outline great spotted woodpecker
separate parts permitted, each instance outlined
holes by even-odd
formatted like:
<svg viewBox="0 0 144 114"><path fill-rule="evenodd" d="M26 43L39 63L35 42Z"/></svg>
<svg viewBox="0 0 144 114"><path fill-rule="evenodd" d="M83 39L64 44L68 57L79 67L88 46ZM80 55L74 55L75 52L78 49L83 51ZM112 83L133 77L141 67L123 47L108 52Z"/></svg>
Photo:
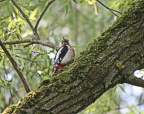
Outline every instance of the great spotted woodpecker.
<svg viewBox="0 0 144 114"><path fill-rule="evenodd" d="M72 47L69 43L69 40L64 38L63 37L62 44L62 45L58 50L55 56L54 61L53 73L57 72L58 70L68 64L73 61L75 57L75 53L73 48Z"/></svg>

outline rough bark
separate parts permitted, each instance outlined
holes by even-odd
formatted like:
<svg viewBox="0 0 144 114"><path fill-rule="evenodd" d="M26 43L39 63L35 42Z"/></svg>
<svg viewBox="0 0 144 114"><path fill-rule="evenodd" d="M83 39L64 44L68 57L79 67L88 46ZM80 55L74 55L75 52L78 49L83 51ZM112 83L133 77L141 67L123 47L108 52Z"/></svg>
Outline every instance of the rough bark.
<svg viewBox="0 0 144 114"><path fill-rule="evenodd" d="M64 68L54 77L48 80L43 81L37 89L31 92L24 98L20 100L17 104L9 106L2 114L40 114L73 114L78 112L84 109L93 102L97 100L104 93L111 88L121 83L129 83L138 86L144 87L144 81L140 79L133 78L133 72L138 69L142 68L144 64L144 20L144 0L134 0L129 7L121 17L117 19L117 21L106 31L99 37L90 44L87 47L74 62L70 65Z"/></svg>

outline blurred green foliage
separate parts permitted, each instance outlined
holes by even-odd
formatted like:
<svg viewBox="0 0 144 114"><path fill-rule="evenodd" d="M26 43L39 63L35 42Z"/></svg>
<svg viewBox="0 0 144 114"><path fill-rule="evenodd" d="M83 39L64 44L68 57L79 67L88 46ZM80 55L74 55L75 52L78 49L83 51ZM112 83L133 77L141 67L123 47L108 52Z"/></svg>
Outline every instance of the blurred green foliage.
<svg viewBox="0 0 144 114"><path fill-rule="evenodd" d="M108 10L96 2L96 6L98 10L98 15L95 14L94 4L90 5L87 1L83 0L56 0L50 7L43 17L39 25L38 32L42 39L47 40L56 44L60 46L60 42L63 36L69 39L76 51L76 56L87 46L89 42L96 38L104 31L110 27L115 20L115 16ZM27 44L17 44L13 45L6 45L7 50L8 49L12 56L18 64L29 85L31 90L35 89L38 85L40 81L51 76L52 70L52 63L54 56L55 50L51 49L51 48L35 44L25 48L23 47ZM10 0L5 0L4 2L0 2L0 40L5 41L19 40L28 39L34 39L33 33L28 24L17 9L14 6ZM13 103L17 103L18 100L26 95L25 91L21 82L15 71L12 66L2 49L0 49L0 73L1 71L0 80L0 113L8 106ZM116 90L118 87L117 85L115 88L110 90L107 92L93 104L79 114L116 114L120 113L118 108L120 105L120 99ZM39 16L49 0L15 0L30 20L34 26ZM127 7L131 0L102 0L100 1L109 7L117 10L123 12ZM136 107L133 111L137 111Z"/></svg>

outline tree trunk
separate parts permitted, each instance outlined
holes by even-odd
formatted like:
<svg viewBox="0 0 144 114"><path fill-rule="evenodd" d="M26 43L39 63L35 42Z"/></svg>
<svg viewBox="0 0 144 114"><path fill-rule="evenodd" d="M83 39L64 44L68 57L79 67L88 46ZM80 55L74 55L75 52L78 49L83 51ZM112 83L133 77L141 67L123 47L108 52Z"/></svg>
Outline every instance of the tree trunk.
<svg viewBox="0 0 144 114"><path fill-rule="evenodd" d="M123 83L127 83L142 87L144 87L144 81L140 79L133 77L133 72L138 69L142 68L144 64L144 4L144 0L134 0L129 7L121 17L117 19L117 21L106 31L102 35L96 39L90 44L87 47L73 63L60 70L58 74L50 79L43 81L37 89L31 92L24 98L20 100L17 104L9 106L2 114L40 114L72 114L77 113L84 109L99 98L103 94L108 90L118 84Z"/></svg>

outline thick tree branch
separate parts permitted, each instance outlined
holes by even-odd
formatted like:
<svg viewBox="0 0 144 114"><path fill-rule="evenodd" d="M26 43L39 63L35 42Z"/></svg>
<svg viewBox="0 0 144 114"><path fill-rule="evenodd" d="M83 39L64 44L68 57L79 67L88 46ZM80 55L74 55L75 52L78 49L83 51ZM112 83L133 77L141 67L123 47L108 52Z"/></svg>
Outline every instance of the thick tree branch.
<svg viewBox="0 0 144 114"><path fill-rule="evenodd" d="M11 1L14 5L19 11L25 19L29 25L34 34L36 38L36 39L40 39L40 37L36 30L35 29L30 21L27 17L26 15L22 10L17 4L15 1L16 0L11 0Z"/></svg>
<svg viewBox="0 0 144 114"><path fill-rule="evenodd" d="M59 48L58 46L52 43L47 41L48 40L36 40L26 39L24 40L19 40L7 41L3 41L3 44L7 44L11 45L12 44L16 44L29 43L30 45L34 44L38 44L49 47L56 50Z"/></svg>
<svg viewBox="0 0 144 114"><path fill-rule="evenodd" d="M26 81L22 73L21 72L19 67L16 62L12 57L10 54L1 41L0 40L0 45L3 50L7 56L13 66L21 80L24 87L27 93L31 91L30 90Z"/></svg>
<svg viewBox="0 0 144 114"><path fill-rule="evenodd" d="M122 82L126 83L137 86L142 87L144 88L144 80L143 79L132 76Z"/></svg>
<svg viewBox="0 0 144 114"><path fill-rule="evenodd" d="M45 13L50 6L55 0L52 0L49 2L48 3L39 17L37 21L35 26L35 30L37 30L39 23Z"/></svg>

